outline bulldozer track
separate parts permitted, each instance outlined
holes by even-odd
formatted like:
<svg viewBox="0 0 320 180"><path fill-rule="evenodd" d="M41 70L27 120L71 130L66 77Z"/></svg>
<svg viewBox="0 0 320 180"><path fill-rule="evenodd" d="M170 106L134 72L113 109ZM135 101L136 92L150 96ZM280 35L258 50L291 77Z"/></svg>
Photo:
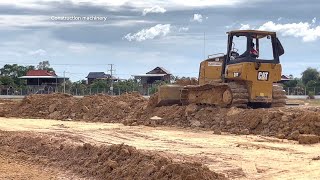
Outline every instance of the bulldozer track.
<svg viewBox="0 0 320 180"><path fill-rule="evenodd" d="M273 93L272 91L273 96L272 105L270 106L275 107L284 107L286 104L286 100L287 98L282 86L278 84L274 84L273 87Z"/></svg>
<svg viewBox="0 0 320 180"><path fill-rule="evenodd" d="M247 108L247 105L249 101L248 99L249 97L248 91L246 86L245 83L241 82L229 82L228 85L230 88L232 92L233 98L231 106L234 107L243 108Z"/></svg>
<svg viewBox="0 0 320 180"><path fill-rule="evenodd" d="M203 101L196 102L197 105L206 106L232 107L244 108L248 108L249 99L249 95L247 87L245 82L238 82L235 81L226 83L209 84L201 86L188 86L181 90L180 97L181 106L182 105L186 105L190 104L189 99L189 93L200 91L204 92L208 91L210 94L210 90L216 88L221 88L225 86L229 86L227 87L231 90L232 96L232 103L229 105L224 104L220 104L217 102L207 103L209 102L201 102ZM272 102L269 107L284 107L286 104L286 96L282 86L278 84L274 84L273 87L272 97L273 96Z"/></svg>

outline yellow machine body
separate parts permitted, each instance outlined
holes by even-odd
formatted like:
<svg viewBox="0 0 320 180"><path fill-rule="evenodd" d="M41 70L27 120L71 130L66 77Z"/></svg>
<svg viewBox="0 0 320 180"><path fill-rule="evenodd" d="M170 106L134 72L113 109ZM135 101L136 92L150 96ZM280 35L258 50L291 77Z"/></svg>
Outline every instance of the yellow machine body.
<svg viewBox="0 0 320 180"><path fill-rule="evenodd" d="M272 99L273 88L273 84L281 80L281 70L282 72L281 64L274 64L262 63L258 64L254 62L243 62L243 63L227 65L226 70L226 74L225 78L229 81L243 81L246 83L249 95L249 102L260 102L271 103ZM201 62L200 64L199 77L199 85L209 84L209 83L221 81L222 80L221 75L223 57L219 57L215 58L211 58Z"/></svg>
<svg viewBox="0 0 320 180"><path fill-rule="evenodd" d="M282 69L279 58L285 52L275 32L247 30L228 31L228 45L227 54L219 55L218 54L201 62L199 70L199 85L177 86L164 85L159 87L158 100L158 105L183 104L198 104L213 105L223 107L230 107L230 106L246 108L248 105L254 107L258 106L267 107L280 107L284 106L286 97L282 86L276 83L281 80L281 75ZM242 38L244 45L236 41L237 38ZM265 53L264 48L268 47L272 52ZM245 50L241 49L241 54L237 53L242 46ZM267 54L271 56L263 56Z"/></svg>

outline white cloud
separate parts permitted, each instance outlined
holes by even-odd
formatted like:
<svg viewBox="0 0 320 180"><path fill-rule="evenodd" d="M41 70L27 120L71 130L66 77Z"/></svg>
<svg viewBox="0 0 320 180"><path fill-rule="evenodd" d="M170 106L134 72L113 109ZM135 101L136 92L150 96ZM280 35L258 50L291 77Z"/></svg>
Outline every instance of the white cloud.
<svg viewBox="0 0 320 180"><path fill-rule="evenodd" d="M281 21L283 18L284 17L279 17L277 20L277 21Z"/></svg>
<svg viewBox="0 0 320 180"><path fill-rule="evenodd" d="M148 29L143 29L138 32L134 34L132 34L130 33L124 36L123 39L127 39L129 41L137 41L139 42L144 41L150 39L155 39L153 38L159 37L166 36L169 32L170 34L171 26L170 24L166 24L162 25L163 24L157 24L157 25L152 27Z"/></svg>
<svg viewBox="0 0 320 180"><path fill-rule="evenodd" d="M39 56L43 56L47 55L47 52L46 51L42 49L40 49L33 51L29 51L28 54L30 55Z"/></svg>
<svg viewBox="0 0 320 180"><path fill-rule="evenodd" d="M316 22L316 18L315 16L312 20L312 23L315 24Z"/></svg>
<svg viewBox="0 0 320 180"><path fill-rule="evenodd" d="M189 31L189 27L180 27L178 31L181 32L185 32Z"/></svg>
<svg viewBox="0 0 320 180"><path fill-rule="evenodd" d="M246 30L250 29L250 25L248 24L241 24L240 30Z"/></svg>
<svg viewBox="0 0 320 180"><path fill-rule="evenodd" d="M190 20L192 21L196 21L201 23L203 20L203 16L200 14L194 14L193 17L194 18Z"/></svg>
<svg viewBox="0 0 320 180"><path fill-rule="evenodd" d="M144 16L149 13L165 13L166 11L167 10L157 5L155 6L154 6L150 8L145 8L142 13L143 17Z"/></svg>
<svg viewBox="0 0 320 180"><path fill-rule="evenodd" d="M313 27L312 24L311 24L307 22L293 23L283 24L277 24L271 21L264 23L263 25L258 28L258 30L262 30L275 31L281 33L281 35L285 36L302 37L303 41L306 42L316 41L319 37L320 39L320 26Z"/></svg>

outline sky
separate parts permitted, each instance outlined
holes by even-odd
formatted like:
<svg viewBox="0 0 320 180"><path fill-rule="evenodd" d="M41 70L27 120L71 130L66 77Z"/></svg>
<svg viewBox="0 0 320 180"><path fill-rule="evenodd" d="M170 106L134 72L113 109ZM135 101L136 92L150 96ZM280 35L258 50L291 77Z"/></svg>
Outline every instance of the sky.
<svg viewBox="0 0 320 180"><path fill-rule="evenodd" d="M209 54L226 53L227 45L227 37L226 32L238 29L254 29L276 31L285 50L285 54L280 59L283 69L283 74L300 77L302 71L309 67L320 69L319 57L320 43L320 0L187 0L98 0L94 1L88 0L42 0L5 0L0 2L0 66L7 64L36 65L41 61L48 60L58 75L62 76L64 71L72 81L84 79L89 72L104 72L109 73L109 64L113 64L115 77L126 78L131 78L131 75L143 74L158 66L162 66L176 76L198 77L199 63Z"/></svg>

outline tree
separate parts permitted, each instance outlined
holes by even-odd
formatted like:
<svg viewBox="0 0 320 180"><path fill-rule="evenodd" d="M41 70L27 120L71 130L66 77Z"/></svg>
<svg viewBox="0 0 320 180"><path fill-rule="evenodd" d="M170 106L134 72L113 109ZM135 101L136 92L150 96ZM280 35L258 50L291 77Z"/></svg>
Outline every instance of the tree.
<svg viewBox="0 0 320 180"><path fill-rule="evenodd" d="M319 81L319 71L318 73L317 69L309 67L309 68L306 69L302 74L302 83L303 81L304 85L307 85L309 81L313 80L315 81Z"/></svg>
<svg viewBox="0 0 320 180"><path fill-rule="evenodd" d="M283 83L284 87L285 88L291 87L289 88L297 87L298 83L299 83L299 79L295 78L295 79L290 80Z"/></svg>
<svg viewBox="0 0 320 180"><path fill-rule="evenodd" d="M40 70L54 71L54 70L51 66L50 68L50 64L49 61L41 61L43 62L39 62L38 66L37 64L37 69Z"/></svg>
<svg viewBox="0 0 320 180"><path fill-rule="evenodd" d="M128 79L128 80L119 81L114 83L114 90L115 94L121 94L127 92L137 91L139 87L139 85L136 80L132 79Z"/></svg>
<svg viewBox="0 0 320 180"><path fill-rule="evenodd" d="M7 64L3 66L4 67L0 69L0 75L8 77L12 79L15 85L19 86L23 85L24 80L19 79L20 76L22 76L26 75L27 71L35 69L35 67L33 66L23 66L16 64Z"/></svg>
<svg viewBox="0 0 320 180"><path fill-rule="evenodd" d="M15 86L14 80L10 77L8 76L1 76L0 79L0 84L2 85L11 86Z"/></svg>
<svg viewBox="0 0 320 180"><path fill-rule="evenodd" d="M78 80L80 81L73 82L71 88L71 93L77 95L81 95L85 94L85 92L87 89L87 87L85 83L85 80Z"/></svg>
<svg viewBox="0 0 320 180"><path fill-rule="evenodd" d="M308 83L306 85L306 87L313 88L317 87L319 84L316 80L312 80L308 81Z"/></svg>
<svg viewBox="0 0 320 180"><path fill-rule="evenodd" d="M93 90L94 91L100 92L101 91L108 90L109 88L108 82L105 80L95 80L90 86Z"/></svg>

